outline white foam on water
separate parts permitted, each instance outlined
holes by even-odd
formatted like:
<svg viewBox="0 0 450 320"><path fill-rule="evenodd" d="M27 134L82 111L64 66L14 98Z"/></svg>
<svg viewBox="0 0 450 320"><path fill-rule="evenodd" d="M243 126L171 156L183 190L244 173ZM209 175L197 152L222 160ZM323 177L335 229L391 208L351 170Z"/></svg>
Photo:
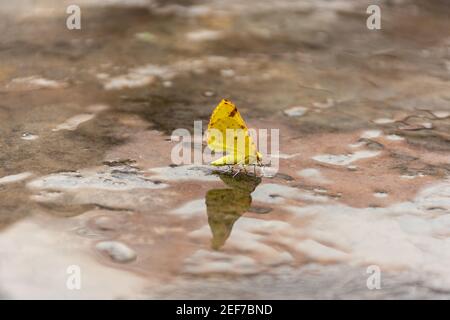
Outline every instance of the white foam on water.
<svg viewBox="0 0 450 320"><path fill-rule="evenodd" d="M382 135L382 131L378 130L366 130L368 131L364 131L361 135L361 139L362 138L370 139L380 137Z"/></svg>
<svg viewBox="0 0 450 320"><path fill-rule="evenodd" d="M21 137L22 140L32 141L38 139L39 137L40 136L27 132L26 132L22 134Z"/></svg>
<svg viewBox="0 0 450 320"><path fill-rule="evenodd" d="M366 142L365 141L361 141L356 143L350 144L349 143L349 147L354 148L358 148L366 145Z"/></svg>
<svg viewBox="0 0 450 320"><path fill-rule="evenodd" d="M77 0L77 4L81 6L92 7L103 7L110 6L131 7L148 7L149 5L152 1L146 0L104 0L100 1L84 0Z"/></svg>
<svg viewBox="0 0 450 320"><path fill-rule="evenodd" d="M120 90L128 88L136 88L143 87L149 85L154 82L154 77L149 75L142 75L131 73L119 76L108 79L104 84L104 90Z"/></svg>
<svg viewBox="0 0 450 320"><path fill-rule="evenodd" d="M207 210L205 202L205 199L196 199L198 200L194 200L187 202L181 206L169 212L169 214L171 214L186 218L190 218L190 217L203 215L205 214Z"/></svg>
<svg viewBox="0 0 450 320"><path fill-rule="evenodd" d="M224 69L220 70L220 72L221 76L230 78L235 76L236 72L232 69L227 68L229 69Z"/></svg>
<svg viewBox="0 0 450 320"><path fill-rule="evenodd" d="M225 273L236 275L277 272L277 266L293 266L300 261L328 265L333 263L365 268L369 265L378 265L383 272L409 272L431 287L446 290L450 290L450 228L450 180L430 186L420 191L413 200L382 207L356 208L337 203L313 204L302 206L291 205L283 207L292 214L286 221L270 220L242 217L235 222L232 232L219 253L211 250L204 250L196 253L186 260L183 271L194 274ZM189 237L206 243L212 238L209 226L205 225L190 233Z"/></svg>
<svg viewBox="0 0 450 320"><path fill-rule="evenodd" d="M153 208L158 211L170 204L173 196L169 193L160 191L169 185L155 180L134 168L126 166L115 166L113 167L107 167L84 169L77 172L64 172L56 173L34 179L27 183L27 187L32 191L31 199L41 203L49 203L57 205L77 205L92 204L109 208L116 208L122 210L142 210L146 208Z"/></svg>
<svg viewBox="0 0 450 320"><path fill-rule="evenodd" d="M212 170L209 166L191 165L179 165L181 166L169 167L171 166L165 167L154 168L148 169L148 172L153 173L152 178L161 180L166 181L194 180L205 181L221 181L220 178L212 174Z"/></svg>
<svg viewBox="0 0 450 320"><path fill-rule="evenodd" d="M98 80L100 80L103 82L105 90L119 90L129 88L136 88L145 86L149 85L154 82L155 79L158 78L165 80L170 80L176 73L171 67L165 66L161 66L152 64L149 64L133 68L132 68L125 74L113 77L108 76Z"/></svg>
<svg viewBox="0 0 450 320"><path fill-rule="evenodd" d="M450 180L446 181L426 188L418 194L413 201L395 204L385 208L355 208L340 204L312 205L304 207L290 206L286 208L298 217L310 216L309 224L303 228L304 236L316 242L331 244L345 254L338 255L339 261L344 261L348 264L362 266L376 263L384 271L407 270L415 272L430 286L441 288L450 289L450 272L448 268L450 264L450 234L448 227L450 223ZM311 259L318 262L328 258L329 253L311 249L305 251Z"/></svg>
<svg viewBox="0 0 450 320"><path fill-rule="evenodd" d="M384 192L375 192L373 195L374 197L379 198L384 198L388 197L388 193Z"/></svg>
<svg viewBox="0 0 450 320"><path fill-rule="evenodd" d="M339 250L324 245L316 241L311 239L300 241L294 246L295 250L301 253L306 257L315 261L316 262L327 262L325 263L334 262L339 262L344 261L348 259L348 254Z"/></svg>
<svg viewBox="0 0 450 320"><path fill-rule="evenodd" d="M252 199L255 201L277 204L284 203L286 199L291 199L304 201L317 202L325 202L329 200L326 196L316 195L300 189L288 186L270 183L260 184L252 194Z"/></svg>
<svg viewBox="0 0 450 320"><path fill-rule="evenodd" d="M161 183L156 183L144 176L136 173L116 172L109 170L103 171L85 170L78 172L64 172L52 174L35 179L29 182L27 186L32 189L45 189L66 190L86 188L101 190L120 191L136 189L159 189L166 188L168 185Z"/></svg>
<svg viewBox="0 0 450 320"><path fill-rule="evenodd" d="M200 275L201 274L216 274L214 273L223 274L246 275L259 273L262 269L253 258L243 255L233 255L221 252L203 250L199 250L185 260L183 270L184 273Z"/></svg>
<svg viewBox="0 0 450 320"><path fill-rule="evenodd" d="M53 80L34 75L34 76L25 77L12 79L10 83L7 86L8 89L26 89L30 90L37 89L57 89L62 88L67 86L67 83L60 81Z"/></svg>
<svg viewBox="0 0 450 320"><path fill-rule="evenodd" d="M62 202L63 198L64 198L64 194L58 191L49 191L43 190L36 194L32 195L30 198L35 201L43 203L49 203Z"/></svg>
<svg viewBox="0 0 450 320"><path fill-rule="evenodd" d="M110 108L109 105L103 104L91 104L93 105L89 105L86 109L90 112L94 113L98 113L109 109Z"/></svg>
<svg viewBox="0 0 450 320"><path fill-rule="evenodd" d="M148 283L144 278L130 272L100 264L92 253L89 240L78 236L69 230L71 226L65 225L66 221L60 221L58 229L50 227L42 221L37 221L33 218L19 221L0 233L0 246L2 250L2 261L0 265L0 281L2 285L2 292L10 299L112 299L144 297L141 293ZM69 290L67 286L69 276L75 273L68 273L69 267L74 265L80 268L81 274L81 290Z"/></svg>
<svg viewBox="0 0 450 320"><path fill-rule="evenodd" d="M121 263L127 263L136 260L137 254L130 247L123 243L118 241L101 241L96 244L96 249L107 254L113 261Z"/></svg>
<svg viewBox="0 0 450 320"><path fill-rule="evenodd" d="M353 162L358 160L363 159L374 157L380 154L380 151L375 151L365 150L363 151L357 151L353 153L345 155L334 155L330 154L318 155L311 158L314 160L324 163L342 166L346 166Z"/></svg>
<svg viewBox="0 0 450 320"><path fill-rule="evenodd" d="M270 154L269 157L271 158L286 159L290 159L295 157L299 155L300 155L300 153L290 154L281 153L278 153L274 154Z"/></svg>
<svg viewBox="0 0 450 320"><path fill-rule="evenodd" d="M400 177L404 179L414 179L419 177L420 178L425 176L421 173L417 173L419 174L409 174L401 175Z"/></svg>
<svg viewBox="0 0 450 320"><path fill-rule="evenodd" d="M432 111L433 115L438 118L446 118L450 116L450 112L441 110L442 111Z"/></svg>
<svg viewBox="0 0 450 320"><path fill-rule="evenodd" d="M373 120L374 123L379 124L389 124L395 122L395 120L390 118L380 118Z"/></svg>
<svg viewBox="0 0 450 320"><path fill-rule="evenodd" d="M186 39L190 41L198 42L207 41L213 41L218 40L222 38L223 34L221 31L213 30L204 29L200 30L197 30L189 32L186 35Z"/></svg>
<svg viewBox="0 0 450 320"><path fill-rule="evenodd" d="M283 113L288 116L291 117L300 117L304 115L309 110L305 107L299 106L295 106L284 110Z"/></svg>
<svg viewBox="0 0 450 320"><path fill-rule="evenodd" d="M85 113L87 114L82 114L76 115L68 119L64 122L55 127L52 131L56 131L65 130L73 131L77 129L79 125L92 119L95 117L95 114L89 114Z"/></svg>
<svg viewBox="0 0 450 320"><path fill-rule="evenodd" d="M391 135L387 135L386 138L387 139L391 141L401 141L405 140L405 138L401 136L393 134Z"/></svg>
<svg viewBox="0 0 450 320"><path fill-rule="evenodd" d="M207 56L201 58L181 60L169 65L162 65L148 64L131 68L126 73L116 76L112 76L106 73L97 73L97 79L102 83L105 90L120 90L130 88L136 88L150 85L156 80L167 81L171 81L177 76L192 73L201 74L205 72L209 69L219 69L222 76L229 77L235 76L235 73L231 66L242 67L248 63L244 58L235 58L231 59L223 56Z"/></svg>
<svg viewBox="0 0 450 320"><path fill-rule="evenodd" d="M236 275L246 275L259 273L264 270L268 270L272 268L291 264L294 260L293 256L288 252L274 247L264 242L265 234L272 234L277 235L281 232L289 231L295 232L291 225L285 222L273 220L265 220L245 217L241 217L235 223L230 237L224 245L221 252L210 250L199 250L185 260L185 264L183 268L184 272L198 274L221 273ZM189 237L206 243L211 236L210 227L206 225L188 234Z"/></svg>
<svg viewBox="0 0 450 320"><path fill-rule="evenodd" d="M325 109L329 108L334 106L335 104L334 100L332 98L328 98L327 97L326 102L313 102L313 106L318 108Z"/></svg>
<svg viewBox="0 0 450 320"><path fill-rule="evenodd" d="M26 179L32 176L33 174L30 172L24 172L16 174L5 176L0 178L0 185L12 183L21 181Z"/></svg>

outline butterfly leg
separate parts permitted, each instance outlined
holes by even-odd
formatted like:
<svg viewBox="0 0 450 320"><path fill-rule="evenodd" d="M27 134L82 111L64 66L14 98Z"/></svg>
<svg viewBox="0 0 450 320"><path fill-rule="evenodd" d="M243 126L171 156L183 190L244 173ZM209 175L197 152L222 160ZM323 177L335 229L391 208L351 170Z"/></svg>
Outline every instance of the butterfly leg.
<svg viewBox="0 0 450 320"><path fill-rule="evenodd" d="M239 169L235 172L237 173L234 173L233 178L237 176L241 171L241 169Z"/></svg>
<svg viewBox="0 0 450 320"><path fill-rule="evenodd" d="M245 159L240 160L237 164L239 167L239 172L243 172L242 171L247 175L248 175L247 166L245 163Z"/></svg>

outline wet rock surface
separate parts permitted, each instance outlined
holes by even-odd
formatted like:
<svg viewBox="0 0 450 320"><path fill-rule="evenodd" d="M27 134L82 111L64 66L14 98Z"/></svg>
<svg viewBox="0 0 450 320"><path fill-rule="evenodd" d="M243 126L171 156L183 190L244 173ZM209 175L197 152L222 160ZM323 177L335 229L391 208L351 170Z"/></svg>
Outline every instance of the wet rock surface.
<svg viewBox="0 0 450 320"><path fill-rule="evenodd" d="M113 260L117 262L124 263L130 262L136 259L136 253L130 248L125 244L120 242L114 241L103 241L96 244L96 249L109 255Z"/></svg>
<svg viewBox="0 0 450 320"><path fill-rule="evenodd" d="M450 286L450 204L450 70L449 5L444 1L382 1L382 30L373 31L366 29L366 1L217 1L118 1L112 6L88 0L78 1L82 11L82 30L68 30L64 24L67 2L47 0L37 4L25 0L0 4L0 163L0 254L0 296L11 298L183 298L341 298L449 298ZM173 129L194 130L194 120L206 121L221 97L233 100L251 128L280 129L280 153L264 156L280 164L279 172L259 172L261 177L233 176L204 164L176 165L170 157L175 144L170 138ZM66 289L66 269L77 264L83 272L83 291L71 291ZM369 265L378 265L382 273L382 290L369 290L366 285Z"/></svg>

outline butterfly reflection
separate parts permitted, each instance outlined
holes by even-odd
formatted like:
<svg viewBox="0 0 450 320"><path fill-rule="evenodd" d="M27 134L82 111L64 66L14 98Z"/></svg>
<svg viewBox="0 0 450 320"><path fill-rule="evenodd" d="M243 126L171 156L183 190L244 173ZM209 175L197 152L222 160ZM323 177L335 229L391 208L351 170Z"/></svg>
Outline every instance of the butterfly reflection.
<svg viewBox="0 0 450 320"><path fill-rule="evenodd" d="M240 174L234 177L228 174L222 173L218 174L222 181L226 184L228 188L220 189L212 189L207 192L206 197L206 204L207 208L208 222L212 232L212 249L217 250L223 246L230 235L234 224L250 207L252 201L251 194L255 189L257 185L261 182L261 178L244 174Z"/></svg>

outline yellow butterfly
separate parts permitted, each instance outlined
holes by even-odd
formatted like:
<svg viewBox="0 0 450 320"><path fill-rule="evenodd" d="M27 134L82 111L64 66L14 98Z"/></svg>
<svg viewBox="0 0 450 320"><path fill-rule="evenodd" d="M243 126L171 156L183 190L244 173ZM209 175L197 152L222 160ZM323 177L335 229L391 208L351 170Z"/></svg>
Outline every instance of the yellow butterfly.
<svg viewBox="0 0 450 320"><path fill-rule="evenodd" d="M207 138L208 147L215 152L225 152L226 155L212 162L211 165L217 166L241 164L244 165L249 164L262 165L262 154L257 149L249 133L246 125L235 105L230 100L222 99L213 112L208 125Z"/></svg>

